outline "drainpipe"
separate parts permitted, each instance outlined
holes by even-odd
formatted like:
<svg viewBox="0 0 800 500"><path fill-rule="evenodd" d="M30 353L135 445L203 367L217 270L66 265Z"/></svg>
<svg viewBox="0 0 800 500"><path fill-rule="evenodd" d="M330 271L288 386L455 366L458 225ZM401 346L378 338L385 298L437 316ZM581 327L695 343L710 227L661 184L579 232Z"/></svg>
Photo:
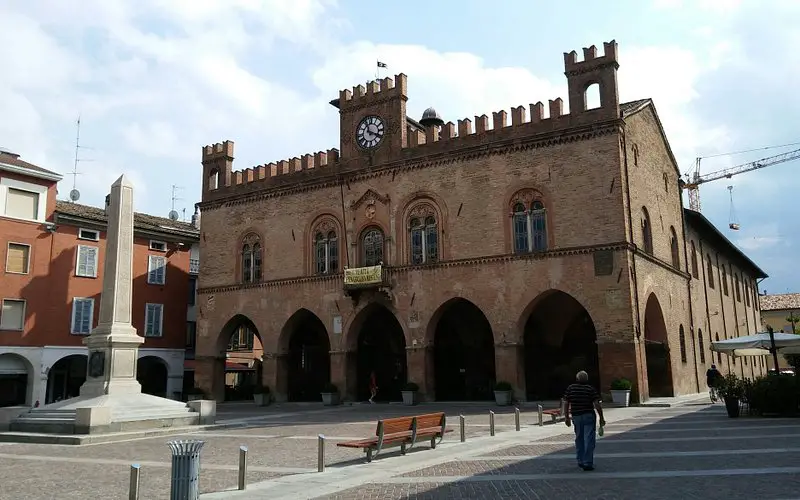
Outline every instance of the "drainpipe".
<svg viewBox="0 0 800 500"><path fill-rule="evenodd" d="M683 238L684 260L686 271L689 277L686 281L687 288L690 319L690 339L692 339L692 346L694 362L694 366L693 371L695 376L696 388L698 394L700 391L700 382L698 372L698 364L697 344L694 338L695 333L692 298L692 289L691 284L692 278L688 253L688 248L686 239L686 231L685 214L683 208L683 200L682 195L683 191L679 185L678 189L679 193L679 208L681 216L681 225L683 232Z"/></svg>

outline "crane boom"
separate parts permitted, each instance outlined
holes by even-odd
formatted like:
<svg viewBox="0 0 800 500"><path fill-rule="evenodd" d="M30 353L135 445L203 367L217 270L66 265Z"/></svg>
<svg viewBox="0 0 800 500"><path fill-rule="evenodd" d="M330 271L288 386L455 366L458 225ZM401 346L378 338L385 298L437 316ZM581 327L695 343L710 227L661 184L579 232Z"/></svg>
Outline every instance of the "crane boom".
<svg viewBox="0 0 800 500"><path fill-rule="evenodd" d="M702 176L699 173L699 157L697 161L697 167L691 180L683 185L689 192L689 209L700 212L699 189L699 185L708 182L724 178L731 178L732 176L752 171L793 160L800 159L800 148L773 156L764 158L751 162L721 170Z"/></svg>

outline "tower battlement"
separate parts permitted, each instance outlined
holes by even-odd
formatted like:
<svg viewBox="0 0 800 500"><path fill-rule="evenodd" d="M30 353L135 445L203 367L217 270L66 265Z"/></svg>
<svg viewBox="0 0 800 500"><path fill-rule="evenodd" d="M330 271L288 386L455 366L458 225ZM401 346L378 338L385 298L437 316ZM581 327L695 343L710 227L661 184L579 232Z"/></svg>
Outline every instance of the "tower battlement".
<svg viewBox="0 0 800 500"><path fill-rule="evenodd" d="M603 43L604 49L604 55L598 57L597 53L597 49L595 45L583 49L583 61L577 61L577 54L574 50L568 53L564 53L565 74L569 76L598 69L610 65L618 68L618 45L614 39L613 41Z"/></svg>
<svg viewBox="0 0 800 500"><path fill-rule="evenodd" d="M353 86L351 91L347 89L339 91L339 109L344 110L351 108L369 105L377 101L398 97L407 98L407 76L401 73L396 75L394 80L388 77L381 79L368 82L366 86L362 85Z"/></svg>
<svg viewBox="0 0 800 500"><path fill-rule="evenodd" d="M204 146L202 158L206 179L203 186L203 195L212 193L216 196L232 194L237 192L255 190L271 185L277 182L291 182L303 176L326 173L333 164L338 162L339 150L334 148L323 151L259 165L235 171L232 170L234 143L228 140L221 143Z"/></svg>

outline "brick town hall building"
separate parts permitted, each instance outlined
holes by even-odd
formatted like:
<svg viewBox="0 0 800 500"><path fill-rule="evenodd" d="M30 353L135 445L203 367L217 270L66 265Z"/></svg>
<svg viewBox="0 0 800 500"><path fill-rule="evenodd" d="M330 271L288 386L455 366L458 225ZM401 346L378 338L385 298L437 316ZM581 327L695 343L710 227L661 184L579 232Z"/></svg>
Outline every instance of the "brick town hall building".
<svg viewBox="0 0 800 500"><path fill-rule="evenodd" d="M617 44L611 41L600 56L594 47L585 49L582 62L574 51L564 55L569 114L560 98L524 107L501 111L445 124L431 108L417 121L406 116L407 76L402 74L341 91L332 103L340 112L340 148L233 172L234 145L230 140L202 148L203 179L196 384L222 399L226 348L233 330L251 329L263 343L262 379L278 400L318 400L321 386L332 381L346 400L366 400L371 372L376 374L380 400L398 400L405 381L418 383L423 400L490 400L495 382L509 381L518 400L557 400L578 369L585 369L604 393L617 376L634 382L633 400L705 391L704 371L715 361L726 371L752 376L765 372L764 358L730 361L711 354L710 341L750 334L760 330L756 280L767 276L700 214L683 208L679 171L651 99L619 103ZM587 109L586 91L598 86L600 107Z"/></svg>

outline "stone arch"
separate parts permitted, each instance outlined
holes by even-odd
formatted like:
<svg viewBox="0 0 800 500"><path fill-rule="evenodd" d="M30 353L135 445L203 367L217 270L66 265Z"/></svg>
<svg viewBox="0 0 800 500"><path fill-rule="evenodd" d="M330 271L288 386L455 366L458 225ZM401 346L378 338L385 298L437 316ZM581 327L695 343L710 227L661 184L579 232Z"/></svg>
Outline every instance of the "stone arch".
<svg viewBox="0 0 800 500"><path fill-rule="evenodd" d="M649 397L670 397L674 396L672 367L669 347L668 332L660 302L655 293L651 292L647 298L644 317L644 331L645 351Z"/></svg>
<svg viewBox="0 0 800 500"><path fill-rule="evenodd" d="M541 204L544 210L544 215L543 219L545 236L545 248L548 249L554 247L553 216L553 205L549 202L553 199L546 190L542 188L529 185L517 185L506 191L505 197L504 212L503 216L508 220L503 224L504 230L506 253L514 253L515 248L514 241L514 218L515 212L514 208L517 204L521 203L526 209L530 209L535 202Z"/></svg>
<svg viewBox="0 0 800 500"><path fill-rule="evenodd" d="M356 313L347 330L346 344L348 353L347 361L346 396L366 401L370 395L369 386L371 374L375 373L378 389L375 401L396 401L401 399L401 390L407 380L406 335L403 325L391 307L381 302L369 302Z"/></svg>
<svg viewBox="0 0 800 500"><path fill-rule="evenodd" d="M216 359L213 386L214 397L218 400L246 400L252 398L252 391L255 385L263 383L262 366L262 361L264 349L264 341L258 329L250 318L242 314L236 314L227 321L218 334L216 341L217 352L221 355Z"/></svg>
<svg viewBox="0 0 800 500"><path fill-rule="evenodd" d="M600 108L602 104L601 101L601 87L602 85L600 81L592 79L585 82L583 86L582 94L584 95L584 109L581 111L587 111Z"/></svg>
<svg viewBox="0 0 800 500"><path fill-rule="evenodd" d="M445 302L434 312L429 323L427 335L433 342L434 393L437 400L448 401L491 400L496 379L494 336L490 322L483 311L471 301L462 297L454 297Z"/></svg>
<svg viewBox="0 0 800 500"><path fill-rule="evenodd" d="M418 218L424 220L432 216L435 222L436 250L435 260L425 259L425 263L433 263L447 259L448 252L446 241L447 236L446 225L446 218L439 201L430 195L426 194L419 194L412 198L405 200L402 211L396 221L395 227L401 232L397 238L398 243L397 254L400 261L397 265L417 265L413 262L411 249L412 235L411 219Z"/></svg>
<svg viewBox="0 0 800 500"><path fill-rule="evenodd" d="M558 399L562 396L564 388L573 382L578 371L585 370L589 375L590 383L600 390L600 374L596 326L587 308L571 294L557 289L550 289L539 294L525 309L519 321L523 336L527 400L549 400Z"/></svg>
<svg viewBox="0 0 800 500"><path fill-rule="evenodd" d="M334 232L336 236L336 241L333 248L336 252L336 269L330 269L331 266L327 266L328 270L325 274L333 274L341 271L348 261L347 248L342 224L339 217L328 211L321 211L313 215L309 220L305 228L305 233L303 248L304 259L307 271L309 275L320 274L317 269L316 236L319 231L327 239L330 233ZM327 257L331 258L330 249L326 253Z"/></svg>
<svg viewBox="0 0 800 500"><path fill-rule="evenodd" d="M220 170L217 168L213 168L209 171L208 178L208 190L215 190L219 188L219 184Z"/></svg>
<svg viewBox="0 0 800 500"><path fill-rule="evenodd" d="M0 353L0 385L3 389L0 393L0 407L15 406L32 406L34 403L34 389L36 372L32 363L28 358L21 354L10 352Z"/></svg>
<svg viewBox="0 0 800 500"><path fill-rule="evenodd" d="M330 367L330 357L331 343L327 329L321 319L308 309L300 308L286 322L281 331L278 342L279 362L276 392L283 398L285 396L288 401L320 401L320 393L331 380Z"/></svg>
<svg viewBox="0 0 800 500"><path fill-rule="evenodd" d="M80 388L86 380L88 355L86 354L67 354L58 359L48 370L48 376L45 400L45 404L49 404L54 402L72 398L78 396Z"/></svg>
<svg viewBox="0 0 800 500"><path fill-rule="evenodd" d="M143 393L166 398L168 389L169 365L167 361L160 356L156 355L146 355L140 357L137 361L137 380L140 384Z"/></svg>

